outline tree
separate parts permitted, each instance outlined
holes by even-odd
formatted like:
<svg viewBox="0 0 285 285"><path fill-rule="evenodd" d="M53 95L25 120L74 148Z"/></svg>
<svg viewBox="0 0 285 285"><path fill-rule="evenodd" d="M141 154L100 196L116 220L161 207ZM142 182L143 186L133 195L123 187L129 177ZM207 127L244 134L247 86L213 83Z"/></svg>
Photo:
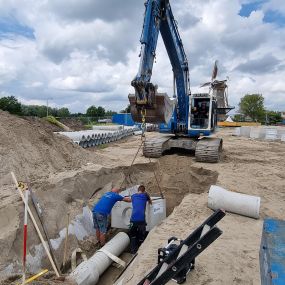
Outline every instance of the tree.
<svg viewBox="0 0 285 285"><path fill-rule="evenodd" d="M18 101L14 96L7 96L9 97L4 97L0 98L0 109L10 112L11 114L15 114L20 115L22 111L21 105Z"/></svg>
<svg viewBox="0 0 285 285"><path fill-rule="evenodd" d="M267 118L267 122L270 124L274 124L282 122L282 117L280 112L272 111L267 111L266 114Z"/></svg>
<svg viewBox="0 0 285 285"><path fill-rule="evenodd" d="M89 117L104 117L105 115L105 109L103 107L99 106L98 108L93 105L91 106L87 109L86 114Z"/></svg>
<svg viewBox="0 0 285 285"><path fill-rule="evenodd" d="M104 117L105 115L105 109L103 107L99 106L97 109L97 117Z"/></svg>
<svg viewBox="0 0 285 285"><path fill-rule="evenodd" d="M120 113L130 113L131 111L131 107L129 103L128 105L125 109L120 111Z"/></svg>
<svg viewBox="0 0 285 285"><path fill-rule="evenodd" d="M97 108L93 105L91 106L87 109L86 114L88 117L97 117Z"/></svg>
<svg viewBox="0 0 285 285"><path fill-rule="evenodd" d="M109 117L117 113L117 112L110 110L109 110L105 112L105 116L109 116Z"/></svg>
<svg viewBox="0 0 285 285"><path fill-rule="evenodd" d="M63 108L58 109L57 114L58 117L68 117L70 116L70 112L68 108L63 107Z"/></svg>
<svg viewBox="0 0 285 285"><path fill-rule="evenodd" d="M264 97L260 94L247 94L243 97L242 97L239 104L240 112L246 116L248 116L254 121L259 121L263 119L265 115L264 101Z"/></svg>
<svg viewBox="0 0 285 285"><path fill-rule="evenodd" d="M22 105L22 114L25 116L34 116L41 117L41 118L46 116L47 112L47 107L44 105ZM53 114L54 112L54 110L49 107L49 114Z"/></svg>
<svg viewBox="0 0 285 285"><path fill-rule="evenodd" d="M245 120L244 115L240 114L235 114L233 117L233 121L236 122L241 122Z"/></svg>

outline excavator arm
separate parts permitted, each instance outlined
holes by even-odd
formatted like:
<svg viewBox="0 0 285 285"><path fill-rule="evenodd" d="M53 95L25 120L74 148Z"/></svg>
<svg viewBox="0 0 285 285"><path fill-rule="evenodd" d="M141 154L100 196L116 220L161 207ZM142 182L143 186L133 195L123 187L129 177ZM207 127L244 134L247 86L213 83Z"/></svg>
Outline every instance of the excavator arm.
<svg viewBox="0 0 285 285"><path fill-rule="evenodd" d="M135 90L135 95L129 95L131 107L131 112L135 121L141 122L142 113L145 113L146 122L157 123L168 123L174 111L176 124L173 130L177 129L186 128L187 123L189 100L189 77L188 62L178 30L176 22L173 15L169 0L147 0L145 4L146 8L145 12L143 29L141 37L141 47L139 71L134 79L131 83ZM173 70L177 94L177 100L172 100L164 93L157 93L157 86L151 83L152 70L155 57L158 37L160 32L161 33Z"/></svg>

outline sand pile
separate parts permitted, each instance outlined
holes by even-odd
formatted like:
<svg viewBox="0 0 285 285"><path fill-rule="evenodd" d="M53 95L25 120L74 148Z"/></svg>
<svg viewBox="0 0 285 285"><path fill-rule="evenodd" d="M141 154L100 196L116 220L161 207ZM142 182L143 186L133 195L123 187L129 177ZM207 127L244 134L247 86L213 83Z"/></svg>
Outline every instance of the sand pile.
<svg viewBox="0 0 285 285"><path fill-rule="evenodd" d="M53 134L51 130L42 125L39 121L35 122L11 115L6 112L0 111L0 168L1 184L7 182L7 175L10 171L14 171L19 179L26 180L32 180L38 177L47 176L51 173L62 171L68 169L74 169L89 161L89 154L79 147L75 145L69 140L61 136Z"/></svg>

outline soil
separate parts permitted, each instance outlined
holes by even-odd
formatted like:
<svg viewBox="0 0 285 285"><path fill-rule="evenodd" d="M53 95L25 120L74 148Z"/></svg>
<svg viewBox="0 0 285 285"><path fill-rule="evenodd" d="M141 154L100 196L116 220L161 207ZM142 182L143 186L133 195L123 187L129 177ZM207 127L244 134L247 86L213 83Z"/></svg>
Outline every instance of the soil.
<svg viewBox="0 0 285 285"><path fill-rule="evenodd" d="M10 264L15 264L13 274L21 274L21 266L23 206L10 179L10 171L14 170L19 180L28 180L42 207L45 215L45 222L51 238L56 238L61 230L65 228L67 212L71 212L71 219L81 212L83 205L87 204L91 207L100 197L102 193L114 187L126 187L144 183L149 192L156 195L162 192L166 198L168 218L160 225L153 229L140 249L132 268L127 269L125 275L126 284L137 284L144 275L157 263L157 248L163 247L172 235L184 239L213 212L207 208L207 193L211 185L216 184L229 190L261 197L261 218L257 220L228 213L218 225L223 231L223 235L197 258L196 269L189 274L186 284L260 284L258 255L262 230L263 219L268 216L280 219L284 218L284 206L285 190L284 186L285 144L280 142L253 141L249 139L234 137L231 130L223 130L218 133L224 140L225 156L219 164L204 164L195 162L194 158L187 154L178 154L166 155L159 159L152 159L151 163L139 153L134 165L129 167L140 143L140 137L131 137L123 141L119 141L103 149L88 151L76 146L69 140L61 136L53 134L51 130L42 127L35 122L12 116L4 112L0 112L0 230L0 280L5 277L2 270ZM82 247L90 256L95 249L92 238L83 242L71 235L68 250L69 256L76 247ZM32 226L29 226L28 246L31 253L40 242ZM118 273L110 268L98 284L104 285L114 281ZM61 262L63 254L63 243L56 252L57 259ZM50 269L49 263L44 259L41 267ZM157 186L155 175L161 186ZM156 132L147 136L157 136Z"/></svg>
<svg viewBox="0 0 285 285"><path fill-rule="evenodd" d="M60 118L59 121L71 129L71 130L76 131L80 131L86 129L88 129L89 128L85 126L80 119L76 118Z"/></svg>

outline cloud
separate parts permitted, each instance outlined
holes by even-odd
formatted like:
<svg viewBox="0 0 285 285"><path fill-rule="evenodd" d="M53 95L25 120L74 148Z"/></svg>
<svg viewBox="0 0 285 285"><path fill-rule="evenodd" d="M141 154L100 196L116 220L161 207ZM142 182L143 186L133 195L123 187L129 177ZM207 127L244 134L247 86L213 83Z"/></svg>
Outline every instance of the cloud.
<svg viewBox="0 0 285 285"><path fill-rule="evenodd" d="M141 8L144 1L122 0L115 1L113 0L83 0L79 1L75 0L69 0L68 4L67 6L65 2L56 0L52 0L47 3L52 12L57 15L60 19L64 19L70 21L92 21L96 19L99 19L110 22L115 22L121 19L125 19L129 17L133 19L137 13L141 13Z"/></svg>
<svg viewBox="0 0 285 285"><path fill-rule="evenodd" d="M9 20L5 22L6 33L0 26L0 92L13 94L25 102L45 102L46 98L52 97L51 103L55 106L66 106L74 112L83 112L91 105L104 105L107 109L122 110L128 103L127 94L134 91L130 84L139 69L140 36L143 22L144 0L81 0L83 1L71 0L67 4L62 1L18 0L8 1L0 0L0 17ZM191 85L191 90L199 90L200 84L209 80L214 61L219 60L219 79L230 76L229 89L230 103L237 105L241 96L247 93L261 93L266 97L265 104L274 109L285 108L283 81L285 76L284 64L285 28L276 24L277 18L268 23L263 19L268 11L278 11L283 14L283 0L260 1L257 11L251 11L246 18L239 15L243 4L251 4L249 0L208 0L202 1L170 0L189 62ZM160 37L158 44L153 72L152 82L158 84L159 90L172 96L172 69L163 42ZM26 31L32 32L33 37L27 37Z"/></svg>
<svg viewBox="0 0 285 285"><path fill-rule="evenodd" d="M267 54L263 56L263 57L246 61L246 62L239 64L235 69L241 72L253 74L262 74L274 72L278 71L285 68L279 63L283 62L270 54Z"/></svg>
<svg viewBox="0 0 285 285"><path fill-rule="evenodd" d="M283 15L285 15L285 8L284 1L282 0L270 0L266 2L265 2L262 8L263 8L264 11L275 11Z"/></svg>

